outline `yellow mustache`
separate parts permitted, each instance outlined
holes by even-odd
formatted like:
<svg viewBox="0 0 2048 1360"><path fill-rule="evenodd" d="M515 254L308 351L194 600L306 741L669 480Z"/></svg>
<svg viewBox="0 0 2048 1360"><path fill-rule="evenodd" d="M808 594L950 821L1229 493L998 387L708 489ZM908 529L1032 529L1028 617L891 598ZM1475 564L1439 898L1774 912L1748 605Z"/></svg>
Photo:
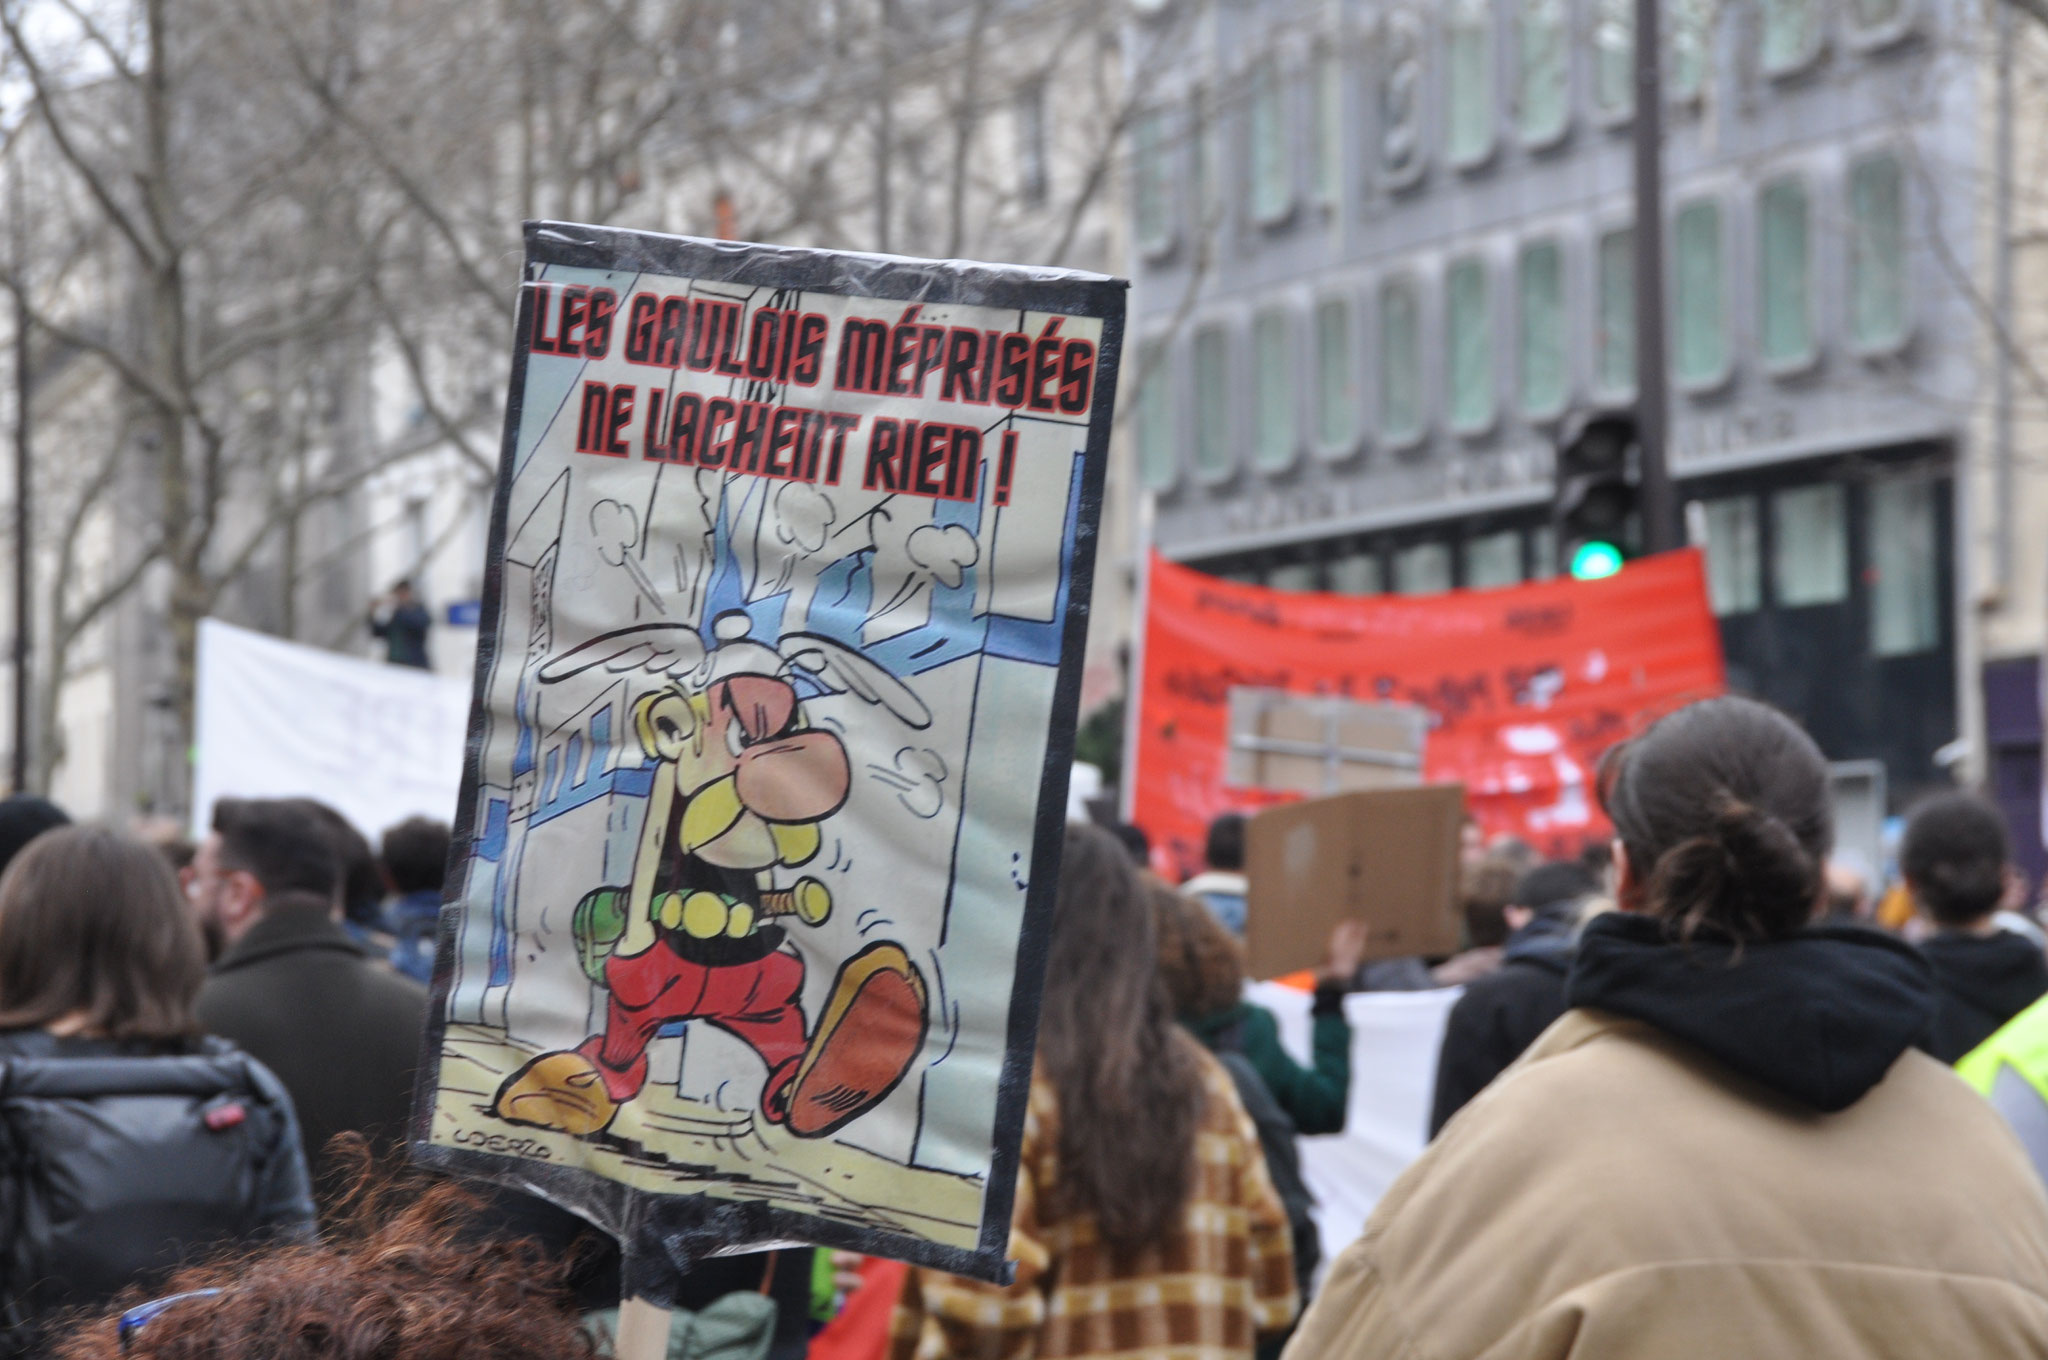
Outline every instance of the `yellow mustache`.
<svg viewBox="0 0 2048 1360"><path fill-rule="evenodd" d="M736 775L727 775L693 794L681 820L679 831L683 852L693 853L721 837L733 828L745 810L738 795Z"/></svg>
<svg viewBox="0 0 2048 1360"><path fill-rule="evenodd" d="M683 852L693 853L731 831L746 811L738 796L736 775L728 775L717 780L692 795L681 820L679 831ZM806 863L818 854L821 844L821 834L816 823L770 823L769 830L780 862L792 866Z"/></svg>

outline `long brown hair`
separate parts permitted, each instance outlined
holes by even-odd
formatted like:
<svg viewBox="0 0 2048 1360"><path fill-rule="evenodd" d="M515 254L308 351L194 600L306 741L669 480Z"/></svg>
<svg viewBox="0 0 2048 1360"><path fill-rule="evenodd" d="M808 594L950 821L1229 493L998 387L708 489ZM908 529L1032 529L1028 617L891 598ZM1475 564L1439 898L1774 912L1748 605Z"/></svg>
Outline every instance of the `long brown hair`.
<svg viewBox="0 0 2048 1360"><path fill-rule="evenodd" d="M1122 845L1100 829L1074 824L1066 832L1041 1015L1038 1058L1059 1099L1061 1185L1047 1188L1063 1209L1093 1213L1104 1242L1117 1252L1133 1251L1172 1236L1192 1187L1195 1137L1206 1102L1198 1049L1174 1024L1157 969L1151 905Z"/></svg>
<svg viewBox="0 0 2048 1360"><path fill-rule="evenodd" d="M49 831L29 843L0 876L0 1031L42 1026L67 1015L82 1014L89 1033L115 1039L165 1041L191 1036L199 1029L192 1009L206 969L198 926L165 860L150 846L96 826L75 826Z"/></svg>
<svg viewBox="0 0 2048 1360"><path fill-rule="evenodd" d="M1154 881L1146 885L1153 912L1161 977L1171 1009L1183 1020L1196 1020L1231 1008L1241 1001L1245 982L1243 945L1204 905L1162 882Z"/></svg>

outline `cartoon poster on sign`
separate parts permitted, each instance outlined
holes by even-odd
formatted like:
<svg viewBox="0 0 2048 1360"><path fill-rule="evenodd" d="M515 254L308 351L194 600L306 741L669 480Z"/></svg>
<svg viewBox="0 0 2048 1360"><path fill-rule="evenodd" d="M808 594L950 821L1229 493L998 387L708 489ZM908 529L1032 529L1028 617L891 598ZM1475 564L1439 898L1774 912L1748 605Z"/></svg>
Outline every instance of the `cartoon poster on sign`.
<svg viewBox="0 0 2048 1360"><path fill-rule="evenodd" d="M424 1156L536 1188L631 1241L654 1238L677 1260L791 1240L838 1245L994 1278L1002 1269L1064 805L1122 309L1122 284L1099 276L764 247L531 223L463 804L437 978L437 1018L414 1131Z"/></svg>

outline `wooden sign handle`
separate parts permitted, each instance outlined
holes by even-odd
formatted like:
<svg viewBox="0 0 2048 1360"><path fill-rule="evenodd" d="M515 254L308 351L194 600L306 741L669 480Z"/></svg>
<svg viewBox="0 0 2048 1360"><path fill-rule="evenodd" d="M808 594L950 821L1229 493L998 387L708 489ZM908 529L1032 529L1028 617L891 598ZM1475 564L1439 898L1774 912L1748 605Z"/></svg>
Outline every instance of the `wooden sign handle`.
<svg viewBox="0 0 2048 1360"><path fill-rule="evenodd" d="M616 1360L666 1360L672 1319L670 1310L638 1297L630 1297L621 1300L615 1350Z"/></svg>

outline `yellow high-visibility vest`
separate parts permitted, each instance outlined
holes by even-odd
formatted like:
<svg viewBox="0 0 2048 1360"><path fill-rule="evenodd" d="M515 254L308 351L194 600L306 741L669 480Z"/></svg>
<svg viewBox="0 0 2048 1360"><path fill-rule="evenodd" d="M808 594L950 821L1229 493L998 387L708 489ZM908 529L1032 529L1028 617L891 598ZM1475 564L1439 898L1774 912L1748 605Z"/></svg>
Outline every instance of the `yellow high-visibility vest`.
<svg viewBox="0 0 2048 1360"><path fill-rule="evenodd" d="M1993 1102L2010 1123L2044 1179L2048 1181L2048 998L2042 999L2019 1014L1954 1065L1959 1075Z"/></svg>

